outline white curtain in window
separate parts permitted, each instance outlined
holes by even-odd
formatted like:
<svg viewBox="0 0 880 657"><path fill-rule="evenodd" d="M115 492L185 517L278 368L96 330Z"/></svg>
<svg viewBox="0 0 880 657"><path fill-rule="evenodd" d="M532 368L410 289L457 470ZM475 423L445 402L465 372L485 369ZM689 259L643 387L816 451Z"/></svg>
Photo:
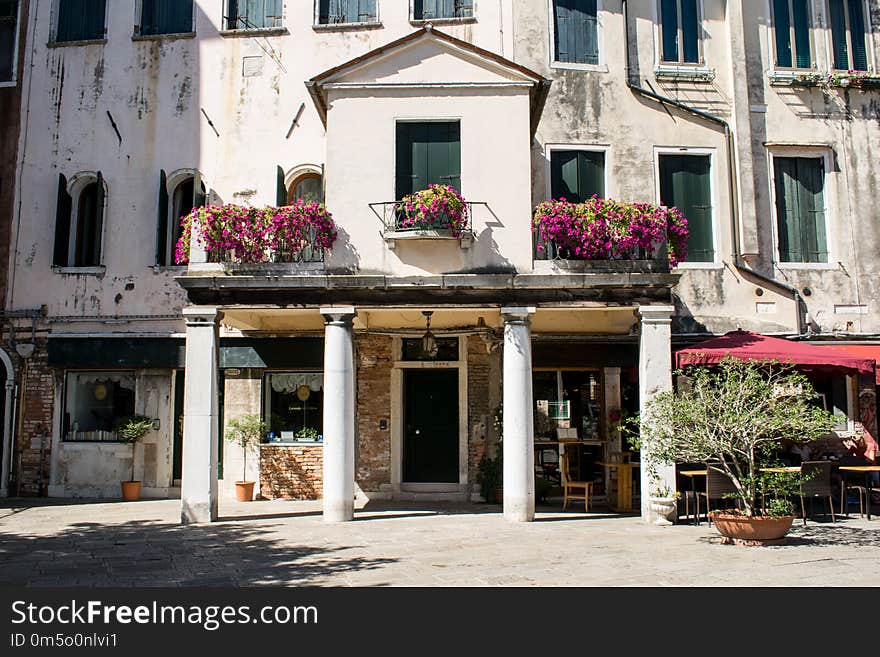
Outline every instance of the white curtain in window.
<svg viewBox="0 0 880 657"><path fill-rule="evenodd" d="M119 374L113 374L105 372L90 372L86 373L77 373L72 376L72 380L77 384L86 384L106 382L112 382L122 388L129 390L135 390L135 379L133 375Z"/></svg>
<svg viewBox="0 0 880 657"><path fill-rule="evenodd" d="M307 385L311 390L316 392L322 390L323 384L323 373L283 373L281 374L271 374L269 378L272 389L277 392L286 392L293 393L302 385Z"/></svg>

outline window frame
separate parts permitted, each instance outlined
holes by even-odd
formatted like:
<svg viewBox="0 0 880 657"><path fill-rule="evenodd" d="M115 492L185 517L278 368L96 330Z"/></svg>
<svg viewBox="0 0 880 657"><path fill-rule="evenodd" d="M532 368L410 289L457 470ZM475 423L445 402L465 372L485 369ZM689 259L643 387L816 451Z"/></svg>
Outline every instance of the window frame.
<svg viewBox="0 0 880 657"><path fill-rule="evenodd" d="M196 34L196 16L197 2L194 0L192 6L192 13L190 27L190 31L180 32L170 32L143 34L142 29L144 0L137 0L135 3L135 21L132 38L136 40L145 40L169 38L175 38L194 37Z"/></svg>
<svg viewBox="0 0 880 657"><path fill-rule="evenodd" d="M321 0L313 0L313 29L320 31L323 30L330 31L334 30L357 29L365 29L378 27L382 26L381 5L381 0L375 0L376 5L374 20L368 21L337 23L320 23L320 4Z"/></svg>
<svg viewBox="0 0 880 657"><path fill-rule="evenodd" d="M462 165L466 160L464 153L464 120L462 116L454 117L430 117L430 118L418 117L396 117L391 123L390 143L394 145L390 150L392 176L390 180L391 184L391 192L389 197L397 201L397 180L398 176L397 165L397 126L401 123L459 123L459 178L460 186L459 193L467 199L464 189L464 173Z"/></svg>
<svg viewBox="0 0 880 657"><path fill-rule="evenodd" d="M108 39L109 25L109 15L111 0L106 0L104 4L103 33L101 37L88 39L59 41L57 40L60 16L60 5L65 0L53 0L50 9L50 35L48 47L66 47L106 43Z"/></svg>
<svg viewBox="0 0 880 657"><path fill-rule="evenodd" d="M704 0L696 0L697 20L698 33L697 42L698 62L683 62L683 39L679 39L679 57L678 61L665 60L663 50L663 25L662 0L657 0L654 4L655 16L656 70L661 71L669 71L682 70L693 71L707 68L704 49L705 27L704 29L705 13ZM676 0L678 17L678 32L683 38L683 30L681 18L681 0Z"/></svg>
<svg viewBox="0 0 880 657"><path fill-rule="evenodd" d="M222 6L221 25L219 32L221 36L258 36L288 34L288 31L285 25L287 16L285 5L282 1L281 13L278 26L249 28L235 28L229 27L229 0L223 0Z"/></svg>
<svg viewBox="0 0 880 657"><path fill-rule="evenodd" d="M797 67L796 35L794 21L792 21L794 0L788 0L790 21L789 30L789 36L791 47L792 67L785 67L778 65L778 55L776 35L777 25L774 0L767 0L769 36L768 41L771 66L770 71L791 74L806 71L815 71L817 67L817 45L815 35L817 24L815 8L812 0L807 0L808 43L810 50L810 67Z"/></svg>
<svg viewBox="0 0 880 657"><path fill-rule="evenodd" d="M472 15L467 17L433 18L415 18L415 0L409 0L409 22L413 25L421 26L427 23L438 25L451 24L457 24L477 22L478 18L478 4L477 0L472 0ZM377 15L379 10L377 5Z"/></svg>
<svg viewBox="0 0 880 657"><path fill-rule="evenodd" d="M114 369L110 368L102 369L74 368L64 370L62 381L61 392L59 439L62 444L88 444L92 445L111 444L126 444L117 437L115 440L69 440L67 437L70 432L70 427L67 423L66 419L69 396L69 376L82 374L103 375L126 375L131 376L134 382L134 403L133 413L137 413L138 392L137 371L133 369Z"/></svg>
<svg viewBox="0 0 880 657"><path fill-rule="evenodd" d="M204 181L204 177L198 169L192 168L183 168L170 172L165 179L165 190L167 201L167 206L165 210L165 231L163 248L165 257L165 265L153 262L153 267L161 270L168 269L185 269L187 265L179 265L174 262L174 256L176 245L176 240L172 239L172 235L176 233L176 229L172 232L171 227L180 217L175 218L174 199L178 189L189 180L193 181L195 196L195 184L198 183L202 189L205 202L207 206L207 186Z"/></svg>
<svg viewBox="0 0 880 657"><path fill-rule="evenodd" d="M609 69L605 55L604 32L604 8L605 0L597 0L596 15L598 59L596 64L565 62L556 60L556 17L555 6L556 0L548 0L549 65L551 69L565 69L608 73Z"/></svg>
<svg viewBox="0 0 880 657"><path fill-rule="evenodd" d="M89 273L102 274L105 270L105 245L107 226L107 210L109 203L109 188L106 178L102 175L100 179L103 186L103 204L101 208L101 226L99 239L99 256L97 264L79 266L71 263L75 263L76 241L80 217L79 208L82 194L89 185L98 182L98 172L87 171L78 173L71 177L67 185L67 192L71 199L70 224L68 234L66 265L57 265L53 263L52 269L60 273L66 273L85 274Z"/></svg>
<svg viewBox="0 0 880 657"><path fill-rule="evenodd" d="M326 377L323 369L264 369L261 378L261 399L260 412L261 420L265 423L267 433L272 431L271 420L271 388L269 382L269 378L274 375L302 374L309 375L320 374L322 385L322 397L321 424L323 425L323 407L326 401L324 397L325 391ZM322 440L314 441L282 441L270 442L265 434L260 440L260 445L323 445L324 426L319 434Z"/></svg>
<svg viewBox="0 0 880 657"><path fill-rule="evenodd" d="M844 0L846 4L845 17L845 28L846 32L848 64L852 64L852 36L850 28L850 12L848 11L850 2L858 2L861 8L865 26L866 72L876 72L876 64L874 52L873 25L871 21L870 7L867 0ZM829 71L840 73L856 69L841 69L835 68L834 55L834 43L831 22L830 0L823 0L822 6L823 12L823 19L826 36L826 51L828 60L827 64Z"/></svg>
<svg viewBox="0 0 880 657"><path fill-rule="evenodd" d="M21 27L22 4L22 0L16 0L16 12L14 22L14 36L12 45L10 78L7 80L0 80L0 88L16 87L18 83L18 73L19 51Z"/></svg>
<svg viewBox="0 0 880 657"><path fill-rule="evenodd" d="M834 233L833 228L836 215L836 208L833 202L834 198L831 175L834 159L830 147L808 146L768 146L768 175L772 221L771 226L773 243L772 258L773 265L780 270L812 269L817 270L833 270L838 268L838 258L832 237ZM775 161L776 157L789 158L822 158L824 167L823 194L825 206L825 222L826 244L828 254L826 262L813 263L807 262L781 262L779 250L779 219L776 190Z"/></svg>
<svg viewBox="0 0 880 657"><path fill-rule="evenodd" d="M603 172L603 183L605 190L605 198L614 198L616 191L612 186L611 166L609 166L611 150L611 145L607 143L599 144L587 144L547 143L544 150L545 168L545 199L552 200L552 156L554 152L583 151L603 154L604 161Z"/></svg>
<svg viewBox="0 0 880 657"><path fill-rule="evenodd" d="M713 261L683 261L676 264L676 269L692 269L705 270L722 269L724 265L722 257L722 246L720 242L721 232L718 225L719 193L718 177L720 173L718 165L717 149L710 147L654 147L653 163L655 182L655 198L658 205L662 204L661 191L660 155L708 156L710 169L709 182L710 186L712 242L713 246Z"/></svg>

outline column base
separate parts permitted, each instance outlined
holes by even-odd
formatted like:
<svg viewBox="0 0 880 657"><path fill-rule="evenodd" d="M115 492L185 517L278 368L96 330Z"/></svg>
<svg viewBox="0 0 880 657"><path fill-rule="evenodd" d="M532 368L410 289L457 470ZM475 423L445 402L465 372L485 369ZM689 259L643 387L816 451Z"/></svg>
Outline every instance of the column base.
<svg viewBox="0 0 880 657"><path fill-rule="evenodd" d="M218 516L216 504L206 503L192 503L182 502L181 511L181 524L191 524L208 523L216 520Z"/></svg>
<svg viewBox="0 0 880 657"><path fill-rule="evenodd" d="M323 502L323 521L333 523L352 521L354 508L352 502L348 502L330 501L325 499Z"/></svg>
<svg viewBox="0 0 880 657"><path fill-rule="evenodd" d="M533 521L535 516L534 507L534 501L527 498L510 499L505 496L503 505L504 511L503 510L504 519L510 522L529 522Z"/></svg>

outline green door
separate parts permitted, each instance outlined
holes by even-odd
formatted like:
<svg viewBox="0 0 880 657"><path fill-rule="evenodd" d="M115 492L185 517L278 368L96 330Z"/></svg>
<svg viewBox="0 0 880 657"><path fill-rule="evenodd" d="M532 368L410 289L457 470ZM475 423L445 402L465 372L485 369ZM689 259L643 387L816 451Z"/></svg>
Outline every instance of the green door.
<svg viewBox="0 0 880 657"><path fill-rule="evenodd" d="M404 464L403 481L407 483L459 483L459 427L458 404L458 371L454 369L404 370L404 434L403 457Z"/></svg>

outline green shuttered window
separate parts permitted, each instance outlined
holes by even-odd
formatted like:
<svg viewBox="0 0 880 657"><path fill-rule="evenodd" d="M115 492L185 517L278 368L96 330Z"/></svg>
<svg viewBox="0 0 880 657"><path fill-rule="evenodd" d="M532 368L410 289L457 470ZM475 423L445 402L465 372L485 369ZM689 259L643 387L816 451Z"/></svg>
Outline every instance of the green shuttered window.
<svg viewBox="0 0 880 657"><path fill-rule="evenodd" d="M399 199L408 194L425 189L432 184L450 185L461 192L460 122L398 122L396 130L396 198Z"/></svg>
<svg viewBox="0 0 880 657"><path fill-rule="evenodd" d="M709 155L659 155L660 200L663 206L679 208L687 220L690 233L687 262L713 262L715 254L714 250L711 193L711 163Z"/></svg>
<svg viewBox="0 0 880 657"><path fill-rule="evenodd" d="M55 42L65 42L103 39L105 35L105 18L106 0L58 0L58 21L55 38Z"/></svg>
<svg viewBox="0 0 880 657"><path fill-rule="evenodd" d="M319 24L343 24L376 22L378 18L376 10L376 0L320 0L318 20Z"/></svg>
<svg viewBox="0 0 880 657"><path fill-rule="evenodd" d="M473 10L474 4L473 0L414 0L413 5L413 19L418 20L468 18L474 17Z"/></svg>
<svg viewBox="0 0 880 657"><path fill-rule="evenodd" d="M585 151L551 151L551 197L555 199L564 198L569 201L579 203L596 195L600 198L605 198L605 157L603 152Z"/></svg>
<svg viewBox="0 0 880 657"><path fill-rule="evenodd" d="M791 157L774 157L774 165L779 255L780 262L813 263L828 262L824 191L824 162L822 158Z"/></svg>
<svg viewBox="0 0 880 657"><path fill-rule="evenodd" d="M660 4L661 40L662 47L661 51L662 61L666 63L681 64L696 64L700 62L700 49L699 45L701 28L698 4L697 0L661 0Z"/></svg>
<svg viewBox="0 0 880 657"><path fill-rule="evenodd" d="M555 61L568 63L591 64L598 64L599 57L598 50L597 0L554 0L554 7L555 29L554 33L555 51Z"/></svg>
<svg viewBox="0 0 880 657"><path fill-rule="evenodd" d="M776 58L776 66L780 68L795 68L804 69L812 67L812 60L810 42L810 23L809 0L773 0L773 12Z"/></svg>
<svg viewBox="0 0 880 657"><path fill-rule="evenodd" d="M15 55L15 48L18 8L18 0L0 0L0 82L7 82L13 79Z"/></svg>
<svg viewBox="0 0 880 657"><path fill-rule="evenodd" d="M226 7L226 29L232 30L241 29L257 29L276 28L282 26L282 0L227 0Z"/></svg>
<svg viewBox="0 0 880 657"><path fill-rule="evenodd" d="M187 33L193 32L193 5L192 0L142 0L141 12L140 35L174 34Z"/></svg>
<svg viewBox="0 0 880 657"><path fill-rule="evenodd" d="M867 39L866 21L863 0L829 0L829 17L832 39L833 68L837 70L853 70L864 71L868 70Z"/></svg>

